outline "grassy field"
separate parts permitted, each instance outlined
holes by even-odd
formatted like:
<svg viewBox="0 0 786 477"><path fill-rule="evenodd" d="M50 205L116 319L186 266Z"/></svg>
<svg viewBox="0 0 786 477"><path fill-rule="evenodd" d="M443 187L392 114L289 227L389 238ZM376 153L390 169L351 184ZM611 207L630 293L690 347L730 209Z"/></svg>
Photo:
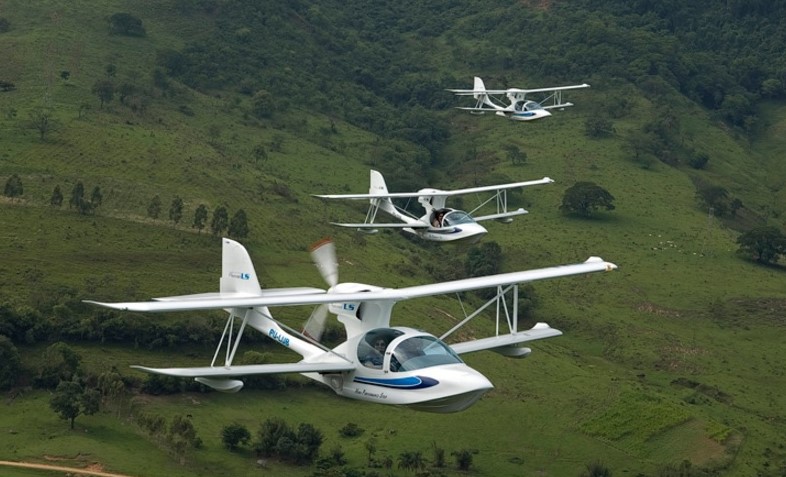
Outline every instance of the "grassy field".
<svg viewBox="0 0 786 477"><path fill-rule="evenodd" d="M688 459L696 466L723 467L725 476L749 476L784 467L784 389L782 333L786 320L786 272L781 266L763 267L735 256L737 233L696 204L693 175L726 186L755 215L783 224L783 104L766 104L761 132L748 142L688 103L677 103L684 142L712 157L705 172L654 164L647 170L630 161L622 147L624 135L642 126L656 110L638 95L629 115L615 122L616 137L589 141L582 133L584 121L615 91L594 83L570 109L538 123L524 124L445 111L453 135L432 186L446 188L485 184L497 175L520 181L549 176L557 182L525 190L520 201L531 213L507 225L490 223L488 238L503 247L506 271L577 262L595 254L619 265L617 272L536 284L539 305L534 317L566 332L564 336L533 345L533 356L520 362L489 353L466 356L469 364L488 376L497 387L473 407L460 415L433 415L345 400L322 388L294 383L285 391L138 396L121 409L78 418L74 432L49 409L47 393L27 390L5 396L0 432L0 459L85 464L98 461L105 470L138 476L251 475L260 472L248 450L232 454L220 446L221 427L239 421L253 432L268 417L312 423L325 433L324 453L339 445L353 467L366 468L368 439L376 439L379 457L419 449L430 459L434 444L448 451L475 449L473 475L578 475L587 463L600 460L618 475L653 475L660 466ZM79 299L124 300L216 290L220 271L220 240L189 226L197 204L247 211L252 232L245 241L264 286L323 286L307 255L308 245L329 234L337 241L342 280L394 287L431 282L424 265L463 258L457 253L413 243L392 232L368 237L329 227L329 220L361 220L364 209L356 204L323 203L309 194L363 192L368 186L368 164L375 164L379 137L318 112L295 109L271 122L245 119L242 103L182 89L175 97L157 98L143 116L113 103L101 109L89 88L111 61L123 76L151 69L156 48L176 48L208 26L188 22L159 2L138 2L138 13L157 12L144 21L149 33L145 39L106 36L105 16L128 6L126 2L25 2L5 0L0 11L16 28L0 36L0 57L9 59L2 72L17 83L17 91L1 93L0 114L0 181L19 173L26 189L21 199L0 201L0 301L19 306L55 306L62 289ZM71 342L95 372L112 366L137 377L127 364L185 365L208 362L213 349L170 349L165 352ZM205 445L180 462L130 420L131 409L166 416L188 413ZM394 323L425 328L439 335L463 315L453 299L439 297L398 304ZM558 209L565 189L582 179L598 182L615 197L616 210L585 220L563 216ZM101 188L105 201L92 217L47 205L55 184L67 197L76 181ZM35 130L21 128L30 111L45 104L53 106L59 126L42 142ZM168 205L177 194L187 205L183 221L176 226L165 218ZM528 154L525 166L506 163L503 144L516 144ZM275 310L287 324L298 328L311 310ZM283 145L265 160L254 160L252 147L277 141ZM164 204L163 218L154 221L145 214L148 203L158 193ZM292 469L270 461L267 473L310 476L312 469ZM358 439L341 438L337 431L351 421L366 430ZM41 347L22 348L27 365L40 360ZM484 317L467 332L478 335L491 328ZM1 469L0 475L51 475L32 471ZM465 150L478 148L477 162L465 162ZM78 117L81 103L92 105L86 116ZM65 68L72 73L68 82L58 76ZM338 133L325 131L333 119ZM290 194L273 192L282 183Z"/></svg>

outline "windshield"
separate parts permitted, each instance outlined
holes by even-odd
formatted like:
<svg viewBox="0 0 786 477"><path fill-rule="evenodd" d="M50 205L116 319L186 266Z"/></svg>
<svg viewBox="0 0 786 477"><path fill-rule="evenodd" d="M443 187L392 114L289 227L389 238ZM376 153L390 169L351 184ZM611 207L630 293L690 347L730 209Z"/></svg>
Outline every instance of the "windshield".
<svg viewBox="0 0 786 477"><path fill-rule="evenodd" d="M395 372L402 372L415 370L439 365L448 364L462 363L461 359L446 345L433 336L420 336L407 339L398 344L392 354L390 362L390 371Z"/></svg>
<svg viewBox="0 0 786 477"><path fill-rule="evenodd" d="M442 225L443 227L452 226L465 223L475 223L474 219L470 215L463 211L456 210L446 214L443 220Z"/></svg>
<svg viewBox="0 0 786 477"><path fill-rule="evenodd" d="M524 109L528 111L538 110L543 108L540 104L534 101L528 101L525 103L525 107Z"/></svg>

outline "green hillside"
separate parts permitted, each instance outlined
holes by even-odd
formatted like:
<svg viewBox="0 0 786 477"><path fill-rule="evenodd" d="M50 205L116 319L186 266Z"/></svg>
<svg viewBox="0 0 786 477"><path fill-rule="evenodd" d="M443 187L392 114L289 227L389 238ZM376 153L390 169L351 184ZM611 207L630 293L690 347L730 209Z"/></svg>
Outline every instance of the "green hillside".
<svg viewBox="0 0 786 477"><path fill-rule="evenodd" d="M784 2L730 1L718 9L710 1L680 2L565 1L401 2L370 7L367 2L267 2L232 0L60 2L0 1L0 86L0 122L0 181L18 175L25 189L18 197L0 196L0 329L21 356L22 368L6 395L0 434L0 459L80 466L98 463L103 470L137 476L248 475L260 473L253 451L223 449L221 428L236 421L255 433L266 418L281 417L293 426L308 422L324 432L323 457L340 448L349 463L333 472L269 461L265 472L293 475L416 475L398 465L402 453L420 450L429 464L421 475L461 475L450 453L471 450L473 475L582 475L590 463L600 463L617 476L777 476L786 468L782 331L786 322L786 272L781 264L761 265L736 253L738 235L760 224L784 228L786 193L783 31ZM127 365L206 365L225 319L221 313L154 315L111 313L81 304L84 299L125 301L216 290L220 269L220 241L209 225L217 208L246 213L249 233L238 239L249 249L264 287L324 286L307 253L310 244L331 235L338 246L341 280L397 287L464 276L466 251L425 244L388 231L370 237L330 226L329 221L360 221L365 211L363 204L319 201L311 194L365 192L370 167L383 171L391 191L459 187L552 177L556 183L528 189L512 200L531 212L509 224L490 223L485 241L500 244L504 272L571 263L597 255L620 266L614 273L537 283L525 322L545 321L566 334L534 344L532 356L520 362L491 353L468 354L466 361L493 381L495 389L462 414L435 415L345 400L298 377L274 382L275 390L246 389L231 396L193 388L170 394L141 393L146 378ZM62 340L81 356L87 381L118 369L129 393L106 398L98 414L77 417L74 431L49 408L50 387L39 385L48 345ZM444 89L469 87L476 74L490 87L530 87L587 82L593 87L570 94L575 106L533 123L521 123L454 110L463 103ZM460 304L448 296L399 303L394 323L443 333L464 316ZM578 181L594 181L614 195L616 209L583 219L559 211L564 191ZM163 437L144 430L143 417L187 415L204 445L179 455ZM243 347L276 362L293 358L258 336ZM311 309L277 309L275 315L294 328L301 327ZM493 327L484 317L463 335L481 337ZM600 119L612 127L609 134L591 138L586 131ZM393 467L368 467L370 441L378 460L391 459ZM513 164L505 150L513 145L527 155L524 164ZM339 436L347 422L365 429L359 438ZM192 226L200 204L209 214L203 229ZM435 468L434 447L445 450L447 467ZM118 12L142 21L143 33L128 26ZM77 184L83 184L85 209L72 202ZM725 190L722 201L707 203L707 190ZM182 199L182 218L170 220L175 198ZM54 187L61 189L63 205L51 205ZM156 195L161 202L157 218L150 211ZM16 475L52 475L22 469Z"/></svg>

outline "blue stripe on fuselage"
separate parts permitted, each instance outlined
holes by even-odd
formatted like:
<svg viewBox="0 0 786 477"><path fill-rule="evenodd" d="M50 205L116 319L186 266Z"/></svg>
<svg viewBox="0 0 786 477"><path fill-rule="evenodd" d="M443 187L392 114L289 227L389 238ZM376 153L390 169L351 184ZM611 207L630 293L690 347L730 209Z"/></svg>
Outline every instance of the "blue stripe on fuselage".
<svg viewBox="0 0 786 477"><path fill-rule="evenodd" d="M432 378L421 376L412 376L410 377L406 377L390 379L356 377L353 382L365 384L370 384L385 387L400 389L421 389L431 387L440 383L438 381Z"/></svg>

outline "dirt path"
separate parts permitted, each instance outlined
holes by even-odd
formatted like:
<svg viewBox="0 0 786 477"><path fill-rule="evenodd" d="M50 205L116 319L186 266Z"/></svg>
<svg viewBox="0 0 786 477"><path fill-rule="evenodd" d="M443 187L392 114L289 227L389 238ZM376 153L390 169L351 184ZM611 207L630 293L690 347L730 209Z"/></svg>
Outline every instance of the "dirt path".
<svg viewBox="0 0 786 477"><path fill-rule="evenodd" d="M0 461L0 466L5 466L25 468L47 470L74 474L77 475L86 475L100 477L131 477L131 476L120 474L104 472L99 470L92 470L88 468L80 468L60 466L44 464L8 461Z"/></svg>

